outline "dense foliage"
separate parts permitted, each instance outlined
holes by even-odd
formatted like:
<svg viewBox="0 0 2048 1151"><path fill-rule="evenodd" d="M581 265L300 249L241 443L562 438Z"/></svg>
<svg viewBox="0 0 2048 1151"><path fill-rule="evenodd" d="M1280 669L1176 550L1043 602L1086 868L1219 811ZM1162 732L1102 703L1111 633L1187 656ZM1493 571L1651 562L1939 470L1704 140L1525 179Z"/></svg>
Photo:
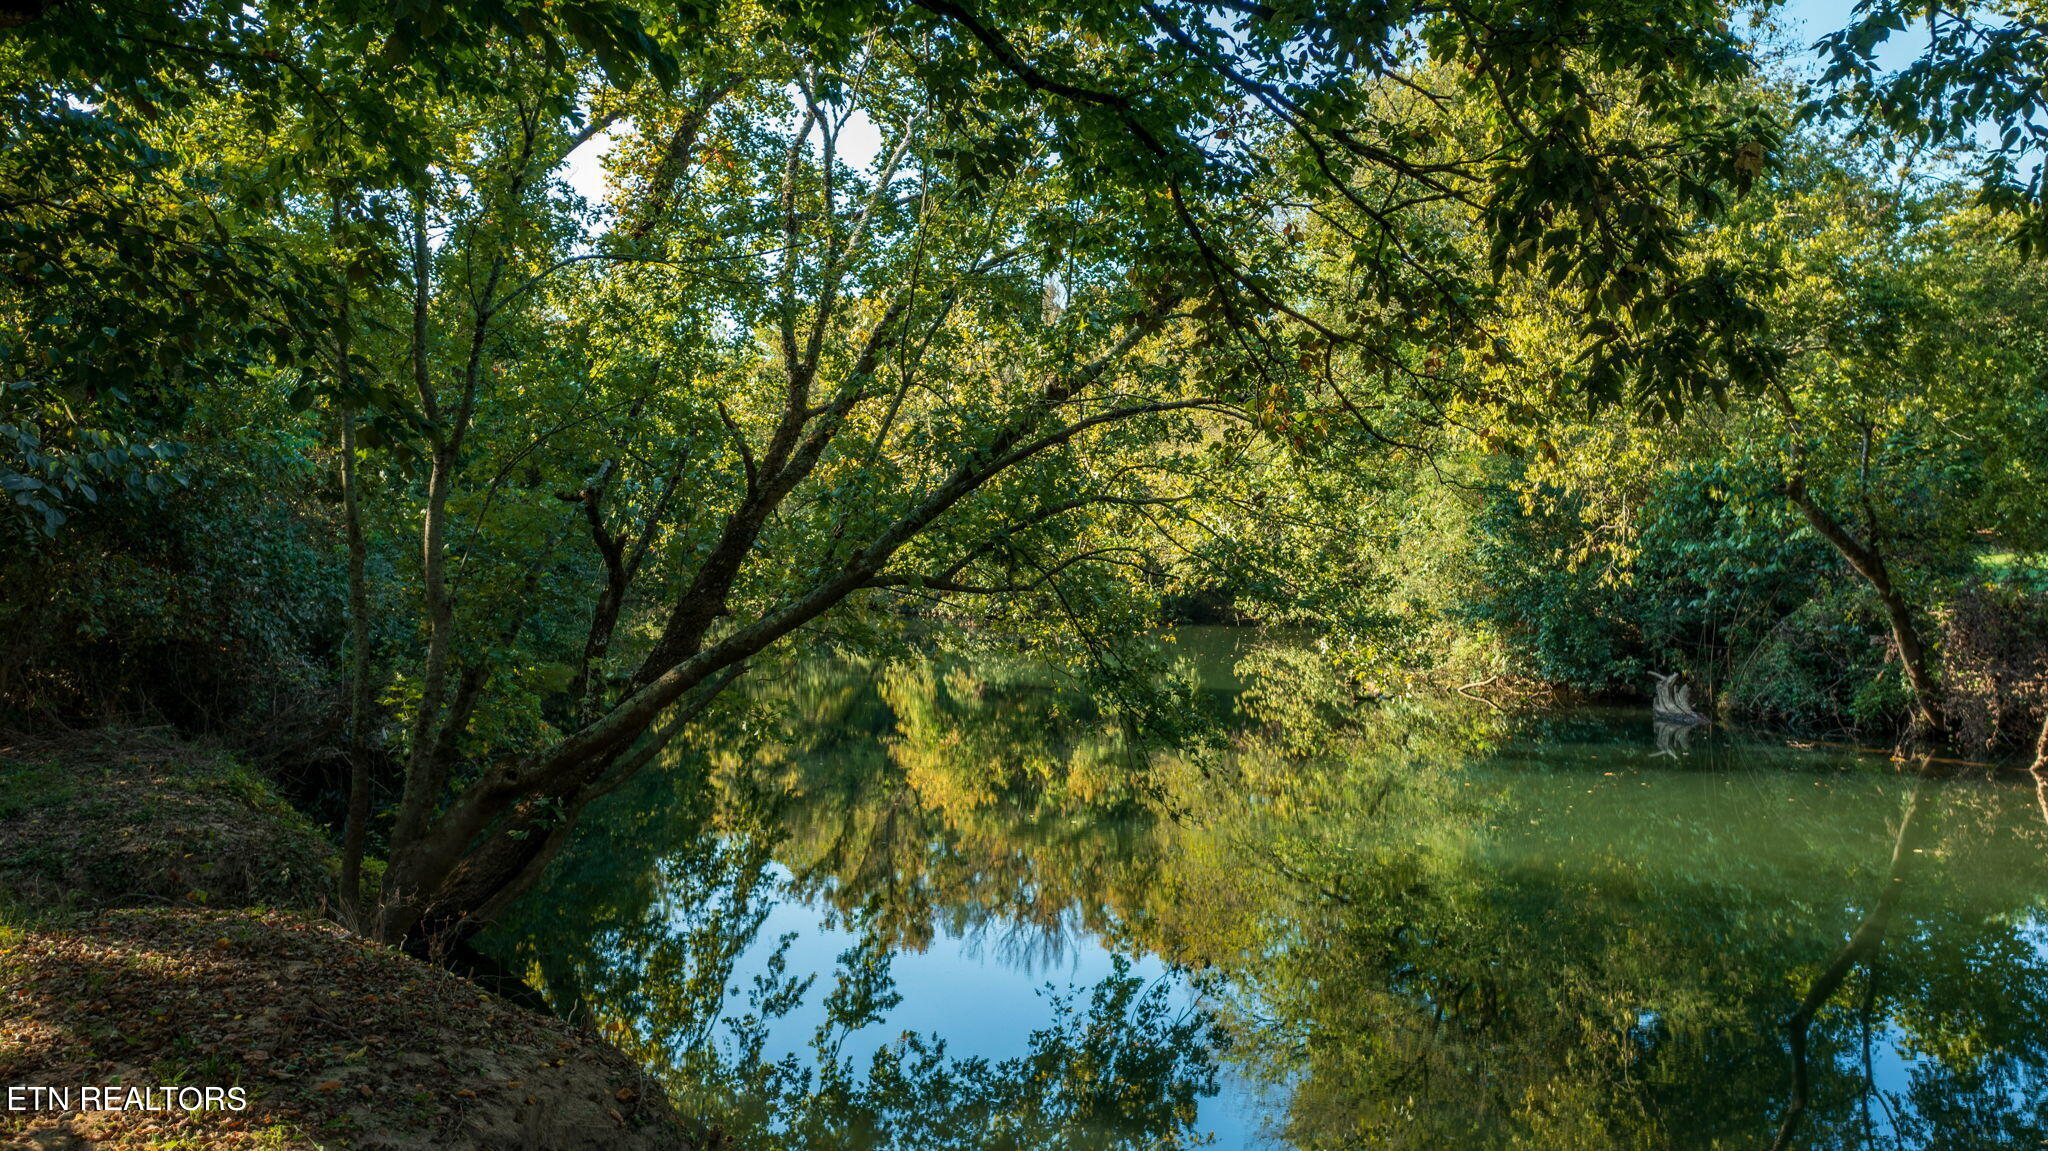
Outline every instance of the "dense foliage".
<svg viewBox="0 0 2048 1151"><path fill-rule="evenodd" d="M10 7L0 38L0 390L1 697L12 720L140 713L262 741L348 829L340 907L365 930L423 948L459 941L537 880L587 805L635 775L760 660L796 643L900 647L902 620L949 621L1076 668L1120 726L1169 730L1188 702L1130 642L1178 604L1321 631L1349 655L1362 690L1416 672L1454 684L1641 687L1646 671L1689 669L1727 710L1789 722L2014 740L2048 694L2035 633L2045 431L2038 276L1998 213L2033 208L2007 177L2030 136L2008 132L1971 193L1953 161L1895 174L1858 135L1814 126L1758 66L1726 8L1708 1L1417 5L804 3L52 2ZM1981 119L2031 125L2024 97L1988 89L1916 138L1946 149ZM1972 74L2009 81L2033 57L1990 46L1917 81L1929 102ZM1813 105L1865 127L1908 106L1863 83ZM1106 796L1134 788L1106 759L1073 787ZM364 852L386 857L380 892L359 909ZM596 163L607 191L589 203L564 173ZM1877 33L1836 43L1840 81Z"/></svg>
<svg viewBox="0 0 2048 1151"><path fill-rule="evenodd" d="M1398 500L1399 560L1387 566L1388 607L1421 634L1402 660L1413 670L1478 680L1497 674L1595 692L1642 690L1652 672L1688 671L1728 716L1811 731L1891 735L1921 714L1975 750L2032 743L2048 698L2040 613L2048 585L2041 485L2048 441L2041 270L2012 251L2006 226L1945 184L1866 168L1857 154L1812 133L1796 139L1800 154L1713 229L1710 249L1751 255L1769 276L1756 301L1770 315L1786 360L1767 388L1665 429L1614 411L1563 417L1543 393L1570 366L1549 350L1562 316L1544 293L1531 293L1516 327L1528 355L1491 400L1466 407L1467 427L1439 428L1421 447L1452 472L1453 484L1407 484ZM1508 411L1517 404L1553 413L1514 427Z"/></svg>

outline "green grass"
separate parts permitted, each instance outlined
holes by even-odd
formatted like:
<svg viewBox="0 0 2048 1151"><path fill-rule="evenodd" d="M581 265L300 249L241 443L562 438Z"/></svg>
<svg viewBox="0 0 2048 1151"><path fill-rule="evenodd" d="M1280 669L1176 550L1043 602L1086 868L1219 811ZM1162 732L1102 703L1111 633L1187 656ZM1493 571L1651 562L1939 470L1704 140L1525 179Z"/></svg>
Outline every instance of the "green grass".
<svg viewBox="0 0 2048 1151"><path fill-rule="evenodd" d="M36 808L70 800L78 792L77 774L66 772L57 761L29 761L0 759L0 820L9 819Z"/></svg>
<svg viewBox="0 0 2048 1151"><path fill-rule="evenodd" d="M2048 592L2048 554L2029 554L2008 551L1979 553L1975 558L1976 566L1987 575L1998 581L2017 585L2038 592Z"/></svg>
<svg viewBox="0 0 2048 1151"><path fill-rule="evenodd" d="M0 884L0 952L19 944L27 933L61 930L74 926L87 916L86 909L74 906L49 904L24 900L4 884Z"/></svg>
<svg viewBox="0 0 2048 1151"><path fill-rule="evenodd" d="M0 760L0 842L9 845L0 864L0 891L13 886L15 907L0 922L34 924L53 911L69 913L69 903L177 899L208 903L253 883L258 900L313 901L331 885L337 866L332 846L318 826L282 799L260 773L223 749L137 733L85 734L65 745Z"/></svg>

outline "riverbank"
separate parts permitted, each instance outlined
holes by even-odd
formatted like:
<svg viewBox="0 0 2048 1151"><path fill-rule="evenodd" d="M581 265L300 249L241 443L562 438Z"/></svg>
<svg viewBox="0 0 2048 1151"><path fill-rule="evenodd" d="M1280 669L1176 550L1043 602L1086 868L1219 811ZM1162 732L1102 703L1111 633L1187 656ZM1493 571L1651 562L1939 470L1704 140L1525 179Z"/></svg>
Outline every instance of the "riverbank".
<svg viewBox="0 0 2048 1151"><path fill-rule="evenodd" d="M318 831L226 752L147 733L100 733L0 746L0 1087L69 1089L68 1096L42 1095L47 1110L0 1109L0 1144L38 1148L380 1148L394 1151L516 1148L677 1150L691 1145L659 1085L617 1048L554 1018L519 1007L450 972L354 936L318 915L333 872L333 851ZM33 1108L35 1092L0 1104Z"/></svg>

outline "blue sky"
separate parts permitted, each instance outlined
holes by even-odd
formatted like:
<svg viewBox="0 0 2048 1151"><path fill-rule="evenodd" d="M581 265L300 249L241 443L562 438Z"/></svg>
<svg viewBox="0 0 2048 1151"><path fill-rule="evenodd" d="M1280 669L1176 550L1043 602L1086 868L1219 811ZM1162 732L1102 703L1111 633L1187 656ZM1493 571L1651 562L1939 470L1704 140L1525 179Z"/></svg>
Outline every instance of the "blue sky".
<svg viewBox="0 0 2048 1151"><path fill-rule="evenodd" d="M1806 27L1806 39L1810 40L1847 22L1853 8L1852 0L1792 0L1779 10L1786 19L1802 21Z"/></svg>
<svg viewBox="0 0 2048 1151"><path fill-rule="evenodd" d="M1825 33L1841 27L1850 20L1855 6L1854 0L1791 0L1778 9L1779 18L1787 24L1795 42L1809 43ZM1924 41L1924 34L1916 36L1910 32L1896 33L1879 47L1878 57L1880 63L1891 68L1897 68L1912 60Z"/></svg>

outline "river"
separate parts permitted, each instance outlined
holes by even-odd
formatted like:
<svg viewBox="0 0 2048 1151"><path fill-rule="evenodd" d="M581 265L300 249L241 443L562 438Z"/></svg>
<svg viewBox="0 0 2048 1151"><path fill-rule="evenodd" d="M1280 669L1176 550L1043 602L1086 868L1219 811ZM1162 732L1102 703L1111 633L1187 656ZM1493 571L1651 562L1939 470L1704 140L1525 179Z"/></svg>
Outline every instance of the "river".
<svg viewBox="0 0 2048 1151"><path fill-rule="evenodd" d="M1918 773L1883 756L1713 730L1657 730L1644 710L1501 711L1479 703L1381 700L1308 649L1194 629L1176 636L1181 692L1142 740L1125 720L1141 705L1079 688L1051 669L994 654L881 661L820 657L754 672L746 700L588 814L552 875L484 943L567 1014L588 1018L663 1078L681 1109L737 1148L1499 1147L1504 1148L2019 1148L2048 1140L2048 827L2035 788L1968 766Z"/></svg>

